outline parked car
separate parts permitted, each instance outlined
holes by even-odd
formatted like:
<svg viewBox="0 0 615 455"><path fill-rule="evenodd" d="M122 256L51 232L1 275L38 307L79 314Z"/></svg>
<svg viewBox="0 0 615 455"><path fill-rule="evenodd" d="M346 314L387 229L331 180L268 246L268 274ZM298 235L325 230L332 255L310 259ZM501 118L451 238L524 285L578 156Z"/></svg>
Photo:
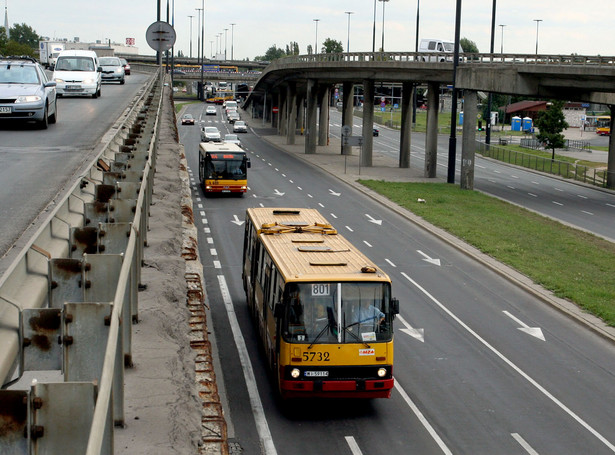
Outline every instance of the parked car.
<svg viewBox="0 0 615 455"><path fill-rule="evenodd" d="M131 69L130 65L127 61L126 59L120 58L120 60L124 69L125 75L130 75L131 73Z"/></svg>
<svg viewBox="0 0 615 455"><path fill-rule="evenodd" d="M236 133L247 133L247 126L245 122L246 121L241 121L239 120L234 122L233 127L233 132Z"/></svg>
<svg viewBox="0 0 615 455"><path fill-rule="evenodd" d="M206 111L206 115L216 115L217 113L216 107L214 106L207 106Z"/></svg>
<svg viewBox="0 0 615 455"><path fill-rule="evenodd" d="M379 136L379 131L378 129L374 127L373 130L373 136L375 137Z"/></svg>
<svg viewBox="0 0 615 455"><path fill-rule="evenodd" d="M223 142L235 144L240 147L242 146L237 134L226 134L224 137Z"/></svg>
<svg viewBox="0 0 615 455"><path fill-rule="evenodd" d="M37 63L35 59L27 57L0 58L0 122L4 123L5 120L12 120L35 121L41 129L46 129L49 123L56 123L57 117L57 107L56 82L49 81L45 72L41 65Z"/></svg>
<svg viewBox="0 0 615 455"><path fill-rule="evenodd" d="M99 57L99 65L102 69L102 81L116 81L121 84L125 84L125 72L121 62L118 57Z"/></svg>
<svg viewBox="0 0 615 455"><path fill-rule="evenodd" d="M183 125L193 125L195 124L195 120L193 116L190 114L185 114L182 116L181 123Z"/></svg>
<svg viewBox="0 0 615 455"><path fill-rule="evenodd" d="M206 126L208 127L203 127L201 131L201 140L204 142L221 142L221 135L217 127Z"/></svg>

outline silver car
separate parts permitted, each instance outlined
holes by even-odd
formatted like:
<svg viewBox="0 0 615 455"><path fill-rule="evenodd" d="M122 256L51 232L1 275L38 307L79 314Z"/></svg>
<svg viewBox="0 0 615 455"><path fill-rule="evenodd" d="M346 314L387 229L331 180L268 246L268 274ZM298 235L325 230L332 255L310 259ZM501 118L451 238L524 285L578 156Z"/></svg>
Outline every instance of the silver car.
<svg viewBox="0 0 615 455"><path fill-rule="evenodd" d="M214 127L206 126L208 127L203 127L201 130L201 140L204 142L221 142L221 135L218 129L219 128Z"/></svg>
<svg viewBox="0 0 615 455"><path fill-rule="evenodd" d="M116 81L121 84L125 84L125 72L124 68L120 59L116 57L99 57L99 65L102 69L102 81Z"/></svg>
<svg viewBox="0 0 615 455"><path fill-rule="evenodd" d="M57 117L56 82L49 81L44 69L32 58L23 57L0 58L0 123L10 120L35 121L41 129L46 129L49 123L56 123Z"/></svg>

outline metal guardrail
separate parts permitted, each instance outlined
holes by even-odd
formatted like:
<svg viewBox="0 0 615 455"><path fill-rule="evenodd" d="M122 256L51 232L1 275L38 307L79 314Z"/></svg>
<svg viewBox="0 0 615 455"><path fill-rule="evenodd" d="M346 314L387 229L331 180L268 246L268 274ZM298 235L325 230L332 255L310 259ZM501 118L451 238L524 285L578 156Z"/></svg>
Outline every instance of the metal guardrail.
<svg viewBox="0 0 615 455"><path fill-rule="evenodd" d="M162 81L161 76L152 78L139 93L112 134L105 136L106 147L78 180L0 280L0 375L3 385L0 396L0 453L21 454L111 454L113 449L113 426L122 424L124 419L124 366L131 364L131 322L138 318L137 295L151 199L157 146L159 112L162 104ZM29 370L62 370L64 382L34 382L28 390L4 390Z"/></svg>

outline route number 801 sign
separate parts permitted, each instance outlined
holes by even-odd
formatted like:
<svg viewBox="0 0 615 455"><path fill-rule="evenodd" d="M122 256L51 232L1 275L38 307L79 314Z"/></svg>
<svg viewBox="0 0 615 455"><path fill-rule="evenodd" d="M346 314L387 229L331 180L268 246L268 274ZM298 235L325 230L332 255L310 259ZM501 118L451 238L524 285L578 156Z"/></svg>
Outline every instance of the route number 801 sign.
<svg viewBox="0 0 615 455"><path fill-rule="evenodd" d="M316 283L311 285L311 290L312 296L329 296L330 294L330 283Z"/></svg>

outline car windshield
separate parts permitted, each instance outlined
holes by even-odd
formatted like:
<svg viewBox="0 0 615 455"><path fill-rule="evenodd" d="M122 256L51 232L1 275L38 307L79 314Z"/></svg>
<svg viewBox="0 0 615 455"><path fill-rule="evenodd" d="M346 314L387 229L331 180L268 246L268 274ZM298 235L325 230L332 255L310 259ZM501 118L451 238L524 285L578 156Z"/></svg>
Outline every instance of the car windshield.
<svg viewBox="0 0 615 455"><path fill-rule="evenodd" d="M120 61L118 58L110 57L101 57L99 60L99 64L102 66L122 66Z"/></svg>
<svg viewBox="0 0 615 455"><path fill-rule="evenodd" d="M225 141L238 141L238 136L234 134L226 134L224 138Z"/></svg>
<svg viewBox="0 0 615 455"><path fill-rule="evenodd" d="M0 65L0 83L5 84L39 84L39 78L34 66L28 65L29 66L8 63Z"/></svg>
<svg viewBox="0 0 615 455"><path fill-rule="evenodd" d="M93 59L91 57L69 56L59 58L56 64L55 71L95 71Z"/></svg>
<svg viewBox="0 0 615 455"><path fill-rule="evenodd" d="M185 119L191 119L193 118L191 114L186 114L182 117Z"/></svg>
<svg viewBox="0 0 615 455"><path fill-rule="evenodd" d="M239 127L245 126L245 123L242 121L238 121L234 123L236 124L235 125Z"/></svg>
<svg viewBox="0 0 615 455"><path fill-rule="evenodd" d="M214 134L219 134L219 130L215 127L206 127L205 129L205 133Z"/></svg>

